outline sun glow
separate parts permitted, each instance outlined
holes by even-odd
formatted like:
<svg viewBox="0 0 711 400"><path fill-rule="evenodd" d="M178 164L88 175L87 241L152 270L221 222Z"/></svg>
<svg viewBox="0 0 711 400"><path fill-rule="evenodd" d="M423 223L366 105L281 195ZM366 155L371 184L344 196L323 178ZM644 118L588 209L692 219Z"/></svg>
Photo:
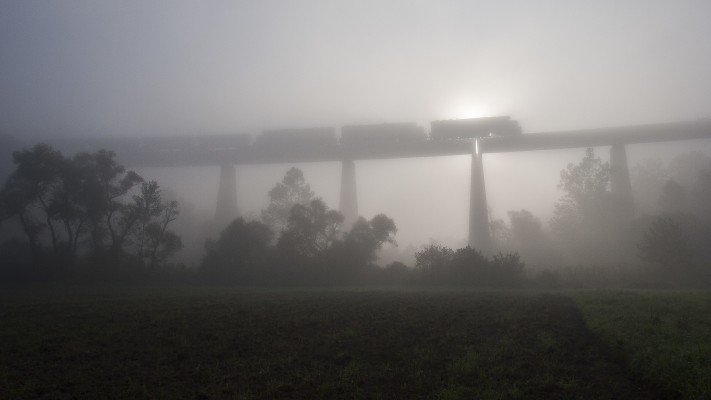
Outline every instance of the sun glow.
<svg viewBox="0 0 711 400"><path fill-rule="evenodd" d="M485 104L479 102L465 101L454 103L447 108L444 114L447 119L456 119L479 118L493 115L491 109Z"/></svg>

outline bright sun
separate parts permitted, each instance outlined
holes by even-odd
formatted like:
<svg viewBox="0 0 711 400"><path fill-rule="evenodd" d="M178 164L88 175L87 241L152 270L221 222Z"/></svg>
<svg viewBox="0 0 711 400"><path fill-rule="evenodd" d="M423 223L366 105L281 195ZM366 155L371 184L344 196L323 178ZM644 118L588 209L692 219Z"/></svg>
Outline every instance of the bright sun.
<svg viewBox="0 0 711 400"><path fill-rule="evenodd" d="M452 104L446 111L446 118L451 119L458 119L477 118L491 116L491 110L487 105L477 102L467 101L463 101Z"/></svg>

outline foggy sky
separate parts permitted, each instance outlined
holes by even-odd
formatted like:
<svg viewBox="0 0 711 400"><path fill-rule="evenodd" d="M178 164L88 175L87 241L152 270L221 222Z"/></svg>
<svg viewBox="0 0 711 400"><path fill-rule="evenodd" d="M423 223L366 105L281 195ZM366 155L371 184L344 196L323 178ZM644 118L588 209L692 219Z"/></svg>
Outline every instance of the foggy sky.
<svg viewBox="0 0 711 400"><path fill-rule="evenodd" d="M4 1L0 5L0 132L16 136L81 135L111 136L257 132L262 129L411 121L426 125L430 120L511 114L529 132L691 119L711 116L711 1L627 1L623 2L527 1L265 1L243 2L121 1ZM369 217L378 212L389 213L400 227L399 242L423 242L429 237L466 236L466 220L450 210L468 211L469 159L465 157L357 163L361 213ZM488 190L492 211L501 217L510 208L528 208L541 215L552 209L559 169L582 155L582 150L557 153L485 156ZM241 210L257 214L269 188L283 175L286 166L273 166L259 172L253 167L239 168ZM317 191L332 206L337 205L339 166L313 165L301 166ZM179 179L163 171L141 171L164 178L180 195ZM216 191L217 174L205 173L199 184L207 191ZM422 219L417 223L403 220L414 214ZM392 182L397 180L399 194L394 194ZM507 180L507 187L494 183Z"/></svg>

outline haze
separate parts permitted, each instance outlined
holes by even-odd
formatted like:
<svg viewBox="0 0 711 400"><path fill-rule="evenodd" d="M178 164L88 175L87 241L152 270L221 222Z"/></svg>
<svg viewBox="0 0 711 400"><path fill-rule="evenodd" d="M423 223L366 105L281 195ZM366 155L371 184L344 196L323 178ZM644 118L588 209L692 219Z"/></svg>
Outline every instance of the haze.
<svg viewBox="0 0 711 400"><path fill-rule="evenodd" d="M711 28L708 23L711 7L707 1L545 2L402 1L380 2L301 1L219 2L135 1L113 2L68 1L58 2L4 1L0 8L0 132L19 138L40 139L55 136L134 136L257 133L264 129L414 121L427 127L431 120L508 114L520 121L524 133L693 119L711 116ZM469 156L357 162L359 209L366 218L382 212L396 220L400 246L425 244L432 238L458 246L466 240L469 193ZM494 218L504 218L508 210L525 208L547 220L560 193L556 189L561 168L583 156L582 150L485 156L488 201ZM184 207L191 204L204 215L214 213L218 174L215 168L143 169L140 174L175 192ZM267 204L267 192L291 165L238 167L238 199L241 214L256 216ZM338 164L299 164L314 191L332 207L337 207L340 171ZM668 158L690 149L709 151L708 142L629 146L630 167L648 157ZM607 149L598 154L607 159Z"/></svg>

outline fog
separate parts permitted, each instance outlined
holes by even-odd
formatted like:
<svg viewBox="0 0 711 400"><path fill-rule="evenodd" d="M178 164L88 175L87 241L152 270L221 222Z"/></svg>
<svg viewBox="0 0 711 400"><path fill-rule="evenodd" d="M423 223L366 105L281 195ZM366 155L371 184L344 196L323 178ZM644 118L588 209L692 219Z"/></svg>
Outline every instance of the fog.
<svg viewBox="0 0 711 400"><path fill-rule="evenodd" d="M434 241L456 248L467 244L468 228L471 156L448 156L389 160L357 161L356 166L359 211L362 216L369 218L382 212L394 219L398 227L397 240L400 247L412 246L417 247ZM584 156L584 149L569 149L495 154L484 155L484 162L487 199L492 219L502 219L508 223L507 211L526 209L546 222L552 217L555 204L563 194L557 189L561 171L569 163L577 163ZM205 220L214 218L217 189L219 184L219 167L182 167L178 168L146 168L136 170L147 179L154 179L173 191L184 207L189 207ZM259 219L260 213L269 202L268 192L293 164L240 165L237 169L238 207L241 216L252 219ZM627 148L629 167L633 168L648 160L658 160L667 165L674 157L700 150L710 152L708 140L683 142L632 145ZM323 198L330 207L338 208L341 173L341 163L297 163L317 196ZM609 162L609 147L595 148L597 156ZM656 206L656 199L637 199L637 203L647 201Z"/></svg>
<svg viewBox="0 0 711 400"><path fill-rule="evenodd" d="M41 2L5 1L0 7L0 132L25 140L62 136L96 137L190 135L259 132L270 129L412 121L428 128L431 120L509 115L519 121L525 133L708 118L711 102L711 29L707 21L711 6L707 1L632 1L621 3L425 1L360 2L306 1L215 2L137 1L102 3L87 1ZM396 221L400 246L419 246L434 240L456 247L466 243L468 228L470 156L456 156L356 162L359 211L366 219L383 212ZM492 218L507 219L507 211L525 209L547 222L561 193L556 189L561 169L583 157L584 149L484 155L488 202ZM219 174L217 167L144 168L137 171L176 195L185 211L209 219L214 213ZM241 215L256 218L268 202L267 193L292 165L253 165L237 167L238 204ZM298 164L315 193L337 209L341 174L339 163ZM630 167L655 156L667 160L690 149L711 152L708 140L683 143L627 146ZM610 156L606 147L595 150L604 161Z"/></svg>
<svg viewBox="0 0 711 400"><path fill-rule="evenodd" d="M652 1L581 5L562 2L387 2L278 2L237 3L145 2L97 3L84 0L47 4L11 0L2 4L0 47L3 52L0 120L4 130L15 134L146 135L252 131L271 128L407 121L426 122L436 119L499 115L515 115L527 132L686 119L708 116L711 57L706 20L711 5L703 1Z"/></svg>

